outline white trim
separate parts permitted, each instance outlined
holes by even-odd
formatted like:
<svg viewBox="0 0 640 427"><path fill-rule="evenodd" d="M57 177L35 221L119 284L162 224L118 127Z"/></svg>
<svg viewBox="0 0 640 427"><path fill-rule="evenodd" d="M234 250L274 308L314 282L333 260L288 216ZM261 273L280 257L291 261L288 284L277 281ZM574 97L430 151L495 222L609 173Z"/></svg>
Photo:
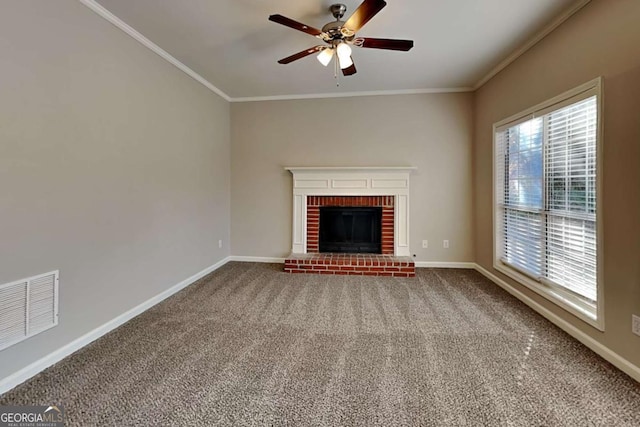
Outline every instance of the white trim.
<svg viewBox="0 0 640 427"><path fill-rule="evenodd" d="M541 111L570 98L576 97L583 94L583 99L593 95L586 93L593 90L595 95L601 96L602 93L603 81L602 75L551 98L495 123L493 131L495 136L496 132L511 126L524 119L528 119L538 117Z"/></svg>
<svg viewBox="0 0 640 427"><path fill-rule="evenodd" d="M263 96L253 97L245 97L231 98L231 102L251 102L274 101L289 100L312 99L337 98L350 97L381 96L406 95L423 94L456 93L473 92L476 88L468 87L458 87L454 88L429 88L417 89L395 90L365 91L359 92L325 93L290 95Z"/></svg>
<svg viewBox="0 0 640 427"><path fill-rule="evenodd" d="M203 277L221 267L230 261L251 262L284 263L284 258L230 256L190 277L95 329L35 362L0 380L0 395L5 393L102 336ZM445 268L473 268L483 275L537 312L635 380L640 382L640 368L600 343L550 311L476 263L436 262L416 262L416 267Z"/></svg>
<svg viewBox="0 0 640 427"><path fill-rule="evenodd" d="M12 374L7 377L0 379L0 395L1 395L34 376L54 364L82 348L157 304L203 277L221 267L229 261L230 257L228 257L197 273L120 315L80 337L50 353L46 356L36 361Z"/></svg>
<svg viewBox="0 0 640 427"><path fill-rule="evenodd" d="M374 96L386 96L419 94L452 93L474 92L531 48L590 2L592 0L578 0L575 5L567 10L553 21L526 43L502 61L472 87L431 88L351 92L284 95L246 97L231 97L186 65L177 59L116 16L94 0L77 0L82 4L126 33L146 47L230 103L290 100Z"/></svg>
<svg viewBox="0 0 640 427"><path fill-rule="evenodd" d="M112 24L167 61L227 101L231 102L231 98L225 93L203 77L184 64L160 47L123 21L94 0L77 0L81 3Z"/></svg>
<svg viewBox="0 0 640 427"><path fill-rule="evenodd" d="M412 166L377 166L355 167L298 167L288 166L283 169L290 171L293 177L292 253L297 254L306 253L307 241L306 229L307 225L307 205L308 197L315 196L394 196L394 256L411 256L409 239L410 233L410 203L409 198L410 174L418 169Z"/></svg>
<svg viewBox="0 0 640 427"><path fill-rule="evenodd" d="M559 289L557 290L544 286L521 273L516 269L504 264L497 260L493 266L494 269L507 276L565 310L591 326L601 331L604 331L603 322L603 316L600 316L600 323L597 319L597 307L595 307L595 313L589 310L588 307L583 307L578 301L563 293Z"/></svg>
<svg viewBox="0 0 640 427"><path fill-rule="evenodd" d="M164 59L224 99L229 102L250 102L307 99L334 98L370 96L384 96L420 94L473 92L476 88L468 87L444 88L431 88L396 90L366 91L360 92L328 93L265 96L249 97L231 97L192 69L180 61L112 13L95 0L77 0L81 3L106 20Z"/></svg>
<svg viewBox="0 0 640 427"><path fill-rule="evenodd" d="M588 324L601 331L605 331L605 316L603 262L602 213L603 209L602 198L602 162L603 152L602 110L603 78L600 76L554 97L493 124L492 147L492 180L493 186L492 197L493 239L493 268L547 299ZM592 313L576 299L574 300L568 292L565 296L560 290L554 291L540 284L501 262L501 244L498 237L501 220L496 209L496 201L498 197L496 184L497 180L496 157L496 133L526 117L538 117L549 113L551 108L561 107L565 101L578 102L592 96L596 96L598 104L597 117L597 135L596 148L597 152L596 181L597 190L596 197L596 207L597 217L596 221L597 251L597 299L594 313Z"/></svg>
<svg viewBox="0 0 640 427"><path fill-rule="evenodd" d="M410 166L366 166L362 167L358 166L352 167L301 167L288 167L288 166L283 169L293 172L334 172L338 173L342 172L347 173L355 171L360 172L384 172L388 171L397 172L409 172L416 171L418 167Z"/></svg>
<svg viewBox="0 0 640 427"><path fill-rule="evenodd" d="M545 27L522 46L513 52L503 60L473 86L473 90L477 90L481 87L496 75L520 57L566 21L590 2L592 0L577 0L575 4L565 11L559 16Z"/></svg>
<svg viewBox="0 0 640 427"><path fill-rule="evenodd" d="M476 264L472 262L431 262L417 261L414 263L416 268L442 268L463 269L475 269Z"/></svg>
<svg viewBox="0 0 640 427"><path fill-rule="evenodd" d="M245 262L266 263L277 263L284 264L286 258L272 257L267 257L245 256L238 256L234 255L229 257L229 261Z"/></svg>
<svg viewBox="0 0 640 427"><path fill-rule="evenodd" d="M622 371L640 383L640 368L596 340L573 325L555 314L492 273L487 270L478 264L476 264L474 269L524 303L538 313L564 331Z"/></svg>

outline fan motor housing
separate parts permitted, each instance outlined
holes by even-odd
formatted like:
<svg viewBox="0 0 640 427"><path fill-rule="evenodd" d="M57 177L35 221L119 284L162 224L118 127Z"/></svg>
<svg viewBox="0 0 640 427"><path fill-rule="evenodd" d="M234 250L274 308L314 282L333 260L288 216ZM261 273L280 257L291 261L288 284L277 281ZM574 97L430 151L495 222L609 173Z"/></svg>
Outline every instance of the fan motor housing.
<svg viewBox="0 0 640 427"><path fill-rule="evenodd" d="M341 20L347 10L346 4L332 4L329 9L336 20L327 24L322 27L322 32L329 36L324 39L328 42L335 41L343 41L341 40L351 41L356 33L344 27L345 22Z"/></svg>
<svg viewBox="0 0 640 427"><path fill-rule="evenodd" d="M330 36L330 40L340 40L344 38L342 33L342 29L345 22L337 20L339 21L334 21L327 24L322 27L322 32Z"/></svg>

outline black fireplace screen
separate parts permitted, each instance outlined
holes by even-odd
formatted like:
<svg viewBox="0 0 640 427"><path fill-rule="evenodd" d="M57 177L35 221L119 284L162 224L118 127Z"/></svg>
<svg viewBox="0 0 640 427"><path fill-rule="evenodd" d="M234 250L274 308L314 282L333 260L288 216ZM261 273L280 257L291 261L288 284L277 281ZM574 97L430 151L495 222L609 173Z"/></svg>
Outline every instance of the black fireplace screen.
<svg viewBox="0 0 640 427"><path fill-rule="evenodd" d="M320 207L319 236L319 252L358 253L381 253L381 225L382 207Z"/></svg>

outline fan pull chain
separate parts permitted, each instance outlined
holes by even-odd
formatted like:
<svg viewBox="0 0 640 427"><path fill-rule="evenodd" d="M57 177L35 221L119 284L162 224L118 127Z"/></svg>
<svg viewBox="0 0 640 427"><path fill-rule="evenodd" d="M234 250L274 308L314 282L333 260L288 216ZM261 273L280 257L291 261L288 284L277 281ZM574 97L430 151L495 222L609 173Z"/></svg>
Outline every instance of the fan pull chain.
<svg viewBox="0 0 640 427"><path fill-rule="evenodd" d="M335 60L334 73L334 77L336 81L336 87L338 87L340 86L339 81L339 60L336 56Z"/></svg>

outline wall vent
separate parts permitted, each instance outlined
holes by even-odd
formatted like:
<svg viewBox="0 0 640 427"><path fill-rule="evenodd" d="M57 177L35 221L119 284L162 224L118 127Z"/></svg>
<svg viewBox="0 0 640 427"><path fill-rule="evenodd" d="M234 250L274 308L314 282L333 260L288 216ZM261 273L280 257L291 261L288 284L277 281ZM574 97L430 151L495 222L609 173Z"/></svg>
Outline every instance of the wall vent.
<svg viewBox="0 0 640 427"><path fill-rule="evenodd" d="M59 270L10 283L0 286L0 351L10 346L55 326L58 324L58 292Z"/></svg>

